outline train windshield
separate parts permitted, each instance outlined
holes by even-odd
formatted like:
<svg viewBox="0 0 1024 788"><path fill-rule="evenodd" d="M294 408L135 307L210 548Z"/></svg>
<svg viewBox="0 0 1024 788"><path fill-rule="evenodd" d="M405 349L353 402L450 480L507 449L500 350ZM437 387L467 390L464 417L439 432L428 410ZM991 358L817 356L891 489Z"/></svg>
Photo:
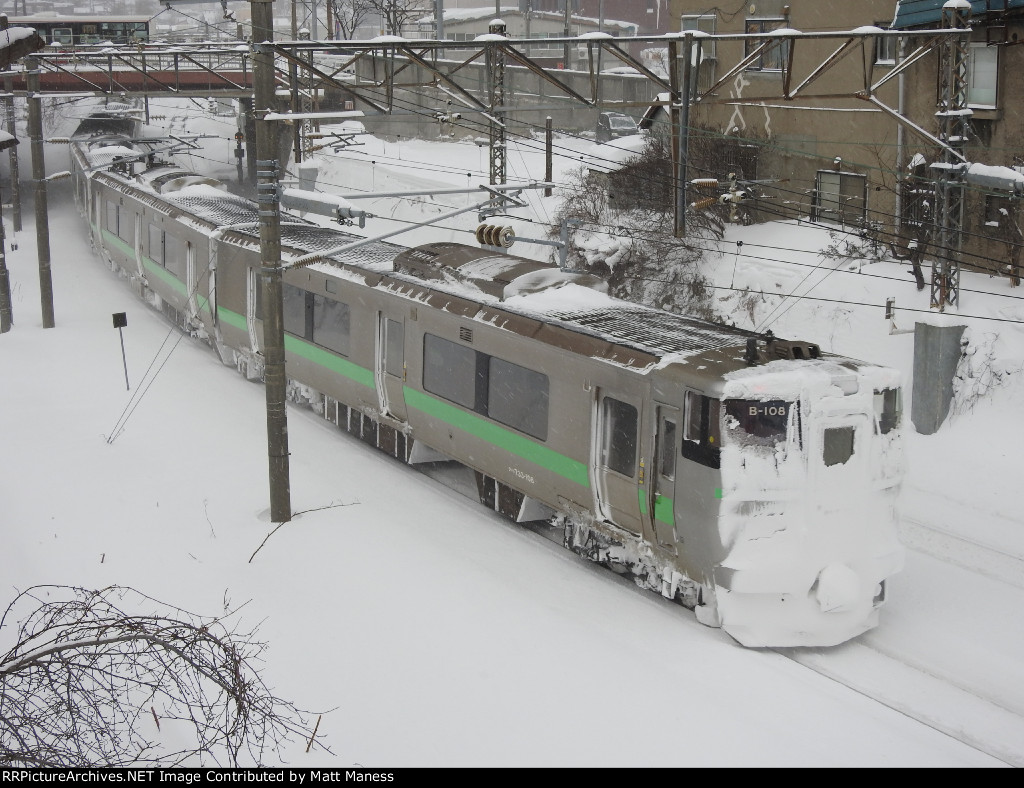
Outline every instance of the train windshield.
<svg viewBox="0 0 1024 788"><path fill-rule="evenodd" d="M780 400L741 400L731 399L724 402L725 419L724 424L734 442L745 445L773 446L786 440L791 417L795 418L794 426L799 427L799 404Z"/></svg>

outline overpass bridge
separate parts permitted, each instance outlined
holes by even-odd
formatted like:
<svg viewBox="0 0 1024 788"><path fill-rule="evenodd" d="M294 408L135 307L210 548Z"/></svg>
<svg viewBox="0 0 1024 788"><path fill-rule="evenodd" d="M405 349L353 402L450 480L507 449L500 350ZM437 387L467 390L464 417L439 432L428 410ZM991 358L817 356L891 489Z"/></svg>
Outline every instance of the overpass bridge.
<svg viewBox="0 0 1024 788"><path fill-rule="evenodd" d="M251 98L253 93L252 53L248 44L226 45L222 44L194 44L183 46L79 47L72 51L36 53L25 59L26 72L8 72L10 80L7 90L20 97L28 93L28 73L34 59L38 72L38 93L55 95L78 94L143 98L155 95L189 97ZM278 78L283 86L288 84L288 74L280 71Z"/></svg>

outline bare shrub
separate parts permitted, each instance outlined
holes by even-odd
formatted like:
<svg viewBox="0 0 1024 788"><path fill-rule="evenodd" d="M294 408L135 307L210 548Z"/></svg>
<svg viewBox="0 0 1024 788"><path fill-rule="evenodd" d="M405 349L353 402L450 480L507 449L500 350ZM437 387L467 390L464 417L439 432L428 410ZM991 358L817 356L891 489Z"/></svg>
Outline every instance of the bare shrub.
<svg viewBox="0 0 1024 788"><path fill-rule="evenodd" d="M225 618L205 618L158 602L130 588L113 586L96 591L66 586L35 586L17 595L0 620L0 634L14 637L15 645L0 657L0 767L255 766L272 756L279 757L282 746L296 737L308 738L304 712L273 695L257 670L266 645L254 640L254 632L237 632L225 627ZM127 611L154 608L157 612L141 615Z"/></svg>

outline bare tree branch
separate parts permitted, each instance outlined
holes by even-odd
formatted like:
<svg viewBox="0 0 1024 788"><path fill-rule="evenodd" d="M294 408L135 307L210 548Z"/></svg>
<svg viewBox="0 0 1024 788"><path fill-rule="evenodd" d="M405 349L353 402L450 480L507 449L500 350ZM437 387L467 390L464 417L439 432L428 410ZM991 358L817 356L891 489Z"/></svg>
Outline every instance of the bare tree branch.
<svg viewBox="0 0 1024 788"><path fill-rule="evenodd" d="M263 765L268 757L280 762L283 746L294 739L311 740L304 711L274 696L258 672L266 646L254 639L255 631L239 633L226 627L224 618L206 618L160 603L130 588L113 586L97 591L65 586L35 586L19 594L0 618L0 636L14 636L15 645L0 657L0 765L9 767L252 766ZM132 612L156 605L158 612L145 615Z"/></svg>

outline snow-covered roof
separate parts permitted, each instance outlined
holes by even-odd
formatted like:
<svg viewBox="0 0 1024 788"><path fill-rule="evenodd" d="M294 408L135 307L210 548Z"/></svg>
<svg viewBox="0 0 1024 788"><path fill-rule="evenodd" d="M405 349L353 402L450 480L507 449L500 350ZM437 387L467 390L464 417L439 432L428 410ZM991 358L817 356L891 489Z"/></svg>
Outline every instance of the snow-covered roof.
<svg viewBox="0 0 1024 788"><path fill-rule="evenodd" d="M443 20L445 24L483 20L492 21L495 17L493 7L444 9ZM635 34L638 28L636 23L606 19L602 22L604 28L616 29L629 34ZM532 11L532 19L564 19L564 13L558 12ZM524 13L517 7L503 7L501 9L501 17L521 17ZM602 23L598 18L588 17L573 14L571 20L575 23L585 22L597 26ZM415 20L415 24L424 25L433 24L436 15L432 13Z"/></svg>
<svg viewBox="0 0 1024 788"><path fill-rule="evenodd" d="M12 26L0 31L0 68L7 68L11 63L45 47L45 42L36 32L34 28L21 26Z"/></svg>
<svg viewBox="0 0 1024 788"><path fill-rule="evenodd" d="M898 0L892 28L897 29L925 26L933 27L941 23L943 6L947 5L947 0ZM971 14L972 18L981 19L989 12L1024 11L1024 0L970 0Z"/></svg>

